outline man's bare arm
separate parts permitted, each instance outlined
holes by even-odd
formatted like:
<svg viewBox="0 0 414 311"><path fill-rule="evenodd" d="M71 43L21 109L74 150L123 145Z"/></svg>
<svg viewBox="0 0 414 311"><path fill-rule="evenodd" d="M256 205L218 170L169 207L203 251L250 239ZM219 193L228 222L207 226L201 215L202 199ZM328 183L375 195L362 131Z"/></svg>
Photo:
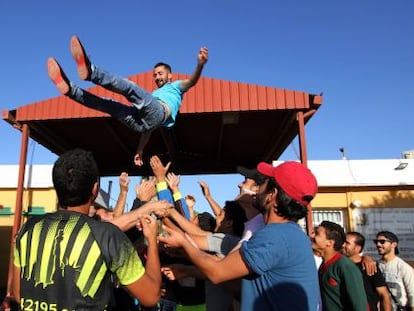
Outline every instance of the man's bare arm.
<svg viewBox="0 0 414 311"><path fill-rule="evenodd" d="M208 59L208 51L207 47L202 47L199 52L198 55L198 62L195 70L188 80L183 80L180 86L181 90L185 92L186 91L195 85L198 81L201 75L204 65L207 63Z"/></svg>
<svg viewBox="0 0 414 311"><path fill-rule="evenodd" d="M127 172L122 172L119 178L120 191L118 197L113 213L114 218L118 217L124 213L127 197L130 180Z"/></svg>
<svg viewBox="0 0 414 311"><path fill-rule="evenodd" d="M12 289L12 295L15 299L18 304L20 304L20 267L13 265L13 270Z"/></svg>
<svg viewBox="0 0 414 311"><path fill-rule="evenodd" d="M206 236L211 234L211 232L206 231L202 230L199 226L193 223L188 220L176 210L174 209L170 209L169 211L168 209L169 217L170 217L175 220L179 227L185 232L189 234L194 235Z"/></svg>
<svg viewBox="0 0 414 311"><path fill-rule="evenodd" d="M196 248L186 236L181 233L164 226L164 230L168 232L168 236L159 236L159 241L165 244L169 247L182 247L185 251L191 260L209 280L215 284L243 277L250 273L249 269L243 260L240 251L233 252L224 258L218 261L214 259L208 254Z"/></svg>
<svg viewBox="0 0 414 311"><path fill-rule="evenodd" d="M131 211L109 221L123 231L133 228L137 223L140 217L144 215L148 215L153 212L161 215L166 214L169 209L173 209L172 205L166 201L155 201L146 203L139 208Z"/></svg>
<svg viewBox="0 0 414 311"><path fill-rule="evenodd" d="M145 267L145 272L143 276L135 282L126 286L133 295L139 299L140 303L146 306L152 306L156 304L160 298L161 294L161 267L160 265L157 238L158 227L157 220L147 215L141 218L140 220L144 235L148 243L147 254L147 261Z"/></svg>
<svg viewBox="0 0 414 311"><path fill-rule="evenodd" d="M202 190L202 192L214 214L218 223L222 221L224 218L224 211L222 207L215 201L211 194L208 184L203 181L198 182Z"/></svg>
<svg viewBox="0 0 414 311"><path fill-rule="evenodd" d="M387 287L386 286L382 286L380 287L376 287L376 290L380 298L380 302L381 308L382 311L392 311L392 305L390 295Z"/></svg>
<svg viewBox="0 0 414 311"><path fill-rule="evenodd" d="M143 164L143 152L145 147L148 143L152 133L152 131L148 132L142 133L141 134L139 142L136 153L134 157L134 162L136 166L142 166Z"/></svg>

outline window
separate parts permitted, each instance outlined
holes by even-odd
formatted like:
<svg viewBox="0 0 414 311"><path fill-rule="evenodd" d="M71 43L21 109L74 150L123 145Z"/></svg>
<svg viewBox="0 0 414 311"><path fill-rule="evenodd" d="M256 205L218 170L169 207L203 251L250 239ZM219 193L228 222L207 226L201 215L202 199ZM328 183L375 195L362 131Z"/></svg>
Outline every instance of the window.
<svg viewBox="0 0 414 311"><path fill-rule="evenodd" d="M322 210L318 211L312 211L312 216L313 224L314 226L318 226L324 220L333 222L338 224L342 227L345 228L345 224L346 224L344 217L344 212L340 210Z"/></svg>

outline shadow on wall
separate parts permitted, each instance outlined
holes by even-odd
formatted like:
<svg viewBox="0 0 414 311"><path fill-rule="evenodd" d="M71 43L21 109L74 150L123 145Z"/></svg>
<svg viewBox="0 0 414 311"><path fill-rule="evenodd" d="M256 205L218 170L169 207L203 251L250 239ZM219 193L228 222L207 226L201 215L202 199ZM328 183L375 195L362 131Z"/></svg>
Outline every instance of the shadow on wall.
<svg viewBox="0 0 414 311"><path fill-rule="evenodd" d="M414 208L414 194L407 190L399 190L397 191L390 191L389 194L385 195L381 198L373 197L372 200L373 203L365 207L378 207L376 208L383 207L393 207L400 208L409 207Z"/></svg>
<svg viewBox="0 0 414 311"><path fill-rule="evenodd" d="M356 218L361 217L365 221L356 222L356 230L363 234L367 241L364 249L364 253L377 259L379 258L376 246L372 241L378 232L385 230L394 232L399 237L399 248L400 252L399 256L414 267L414 229L413 225L414 221L414 195L408 190L389 191L381 197L372 197L372 203L359 210L355 209L353 213L357 212Z"/></svg>

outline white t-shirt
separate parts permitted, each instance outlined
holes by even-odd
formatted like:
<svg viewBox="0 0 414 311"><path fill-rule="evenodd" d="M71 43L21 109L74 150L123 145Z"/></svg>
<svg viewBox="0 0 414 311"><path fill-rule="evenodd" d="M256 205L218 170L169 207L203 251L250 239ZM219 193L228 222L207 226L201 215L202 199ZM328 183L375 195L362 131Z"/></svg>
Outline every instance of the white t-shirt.
<svg viewBox="0 0 414 311"><path fill-rule="evenodd" d="M399 257L395 257L392 261L387 262L380 260L378 263L380 269L384 276L384 278L390 291L400 305L414 307L414 271L412 267L406 262ZM395 306L394 299L392 299L393 307L395 311Z"/></svg>
<svg viewBox="0 0 414 311"><path fill-rule="evenodd" d="M245 223L245 228L242 236L240 242L246 241L250 239L253 234L258 230L262 229L265 225L264 221L263 216L262 214L259 214L254 217L246 222Z"/></svg>

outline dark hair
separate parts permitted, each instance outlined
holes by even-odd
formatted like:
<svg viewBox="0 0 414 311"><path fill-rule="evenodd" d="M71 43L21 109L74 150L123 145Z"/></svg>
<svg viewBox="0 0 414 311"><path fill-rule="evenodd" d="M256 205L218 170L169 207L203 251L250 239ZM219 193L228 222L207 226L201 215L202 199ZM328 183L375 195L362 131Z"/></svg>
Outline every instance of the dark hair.
<svg viewBox="0 0 414 311"><path fill-rule="evenodd" d="M394 242L398 245L399 241L398 236L392 232L388 231L381 231L377 233L376 237L383 236L392 242ZM399 254L399 250L398 246L395 249L395 255L397 255Z"/></svg>
<svg viewBox="0 0 414 311"><path fill-rule="evenodd" d="M216 219L211 214L207 212L202 212L204 213L200 213L197 215L199 222L199 227L205 231L213 232L216 226Z"/></svg>
<svg viewBox="0 0 414 311"><path fill-rule="evenodd" d="M290 197L279 185L274 178L269 178L268 183L266 187L266 192L271 192L277 189L277 203L276 214L287 219L291 221L295 221L296 222L307 215L308 211L307 207L301 204Z"/></svg>
<svg viewBox="0 0 414 311"><path fill-rule="evenodd" d="M224 208L225 216L224 216L226 220L232 220L232 230L235 236L241 237L243 233L244 229L244 224L247 220L246 214L245 211L241 205L236 201L226 201L225 204Z"/></svg>
<svg viewBox="0 0 414 311"><path fill-rule="evenodd" d="M334 242L334 250L337 251L341 250L346 240L346 236L343 228L338 224L333 222L327 221L321 221L323 222L319 225L324 228L325 228L326 234L326 238L329 240L333 240Z"/></svg>
<svg viewBox="0 0 414 311"><path fill-rule="evenodd" d="M378 232L376 236L378 237L379 236L383 236L387 238L388 239L393 242L397 242L398 244L399 240L397 236L397 235L392 232L388 231L381 231L379 232Z"/></svg>
<svg viewBox="0 0 414 311"><path fill-rule="evenodd" d="M355 244L361 247L361 252L364 248L365 244L365 238L361 233L354 231L350 231L352 232L347 232L346 236L347 235L353 235L355 238Z"/></svg>
<svg viewBox="0 0 414 311"><path fill-rule="evenodd" d="M157 62L159 63L155 64L153 68L155 69L156 68L160 66L162 66L166 68L169 72L172 72L172 69L170 65L163 62Z"/></svg>
<svg viewBox="0 0 414 311"><path fill-rule="evenodd" d="M91 152L80 149L73 149L62 154L56 161L53 166L52 177L54 186L60 207L64 208L78 206L87 203L91 197L94 184L98 181L98 177L99 175L97 165Z"/></svg>

